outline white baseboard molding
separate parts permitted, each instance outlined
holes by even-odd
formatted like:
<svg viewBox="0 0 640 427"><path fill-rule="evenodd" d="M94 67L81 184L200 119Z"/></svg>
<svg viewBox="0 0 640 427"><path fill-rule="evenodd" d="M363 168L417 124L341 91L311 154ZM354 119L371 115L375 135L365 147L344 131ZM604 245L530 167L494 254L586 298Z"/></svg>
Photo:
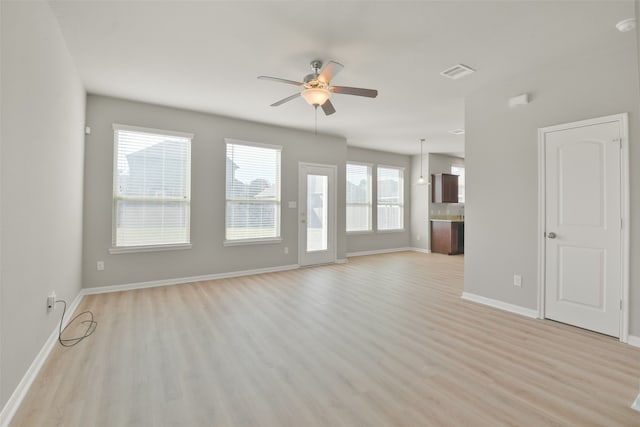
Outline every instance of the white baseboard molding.
<svg viewBox="0 0 640 427"><path fill-rule="evenodd" d="M82 290L82 295L88 295L115 292L140 289L190 283L220 279L237 277L291 270L301 267L297 264L290 265L262 268L249 270L203 275L169 279L164 279L152 281L115 285L95 287L87 287Z"/></svg>
<svg viewBox="0 0 640 427"><path fill-rule="evenodd" d="M346 254L347 258L354 257L372 255L391 253L397 252L412 251L412 247L402 247L400 248L391 248L375 250L366 251L350 252Z"/></svg>
<svg viewBox="0 0 640 427"><path fill-rule="evenodd" d="M423 253L429 254L432 252L429 249L413 247L410 248L411 251Z"/></svg>
<svg viewBox="0 0 640 427"><path fill-rule="evenodd" d="M481 296L466 292L463 292L462 299L496 308L513 313L527 317L532 318L538 318L538 311L520 306L489 298Z"/></svg>
<svg viewBox="0 0 640 427"><path fill-rule="evenodd" d="M336 259L335 263L338 264L344 264L348 263L348 260L345 258L341 258L343 259Z"/></svg>
<svg viewBox="0 0 640 427"><path fill-rule="evenodd" d="M628 335L627 338L627 344L636 347L640 347L640 336L630 335Z"/></svg>
<svg viewBox="0 0 640 427"><path fill-rule="evenodd" d="M57 321L56 326L40 350L6 403L0 414L0 427L7 427L18 409L53 348L58 341L59 323ZM70 320L83 297L82 289L67 308L66 313L66 317L63 322L62 327L64 328ZM61 313L59 308L52 313Z"/></svg>
<svg viewBox="0 0 640 427"><path fill-rule="evenodd" d="M635 400L631 405L630 407L635 410L638 411L640 411L640 395L639 393Z"/></svg>

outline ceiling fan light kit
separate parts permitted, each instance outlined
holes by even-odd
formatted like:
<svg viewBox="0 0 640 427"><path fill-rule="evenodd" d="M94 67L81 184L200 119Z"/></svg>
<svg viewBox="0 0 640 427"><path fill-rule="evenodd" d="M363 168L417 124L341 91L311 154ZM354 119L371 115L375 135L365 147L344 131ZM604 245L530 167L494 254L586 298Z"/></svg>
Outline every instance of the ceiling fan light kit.
<svg viewBox="0 0 640 427"><path fill-rule="evenodd" d="M335 61L329 61L322 69L323 63L319 60L313 60L310 64L313 72L305 76L302 82L267 76L258 76L258 79L278 82L292 85L302 87L301 91L287 97L276 102L270 105L273 107L279 106L296 98L302 96L307 103L315 107L321 106L323 111L327 116L332 114L336 111L329 99L332 93L351 95L373 98L377 97L377 90L352 87L338 86L331 86L331 81L345 66Z"/></svg>
<svg viewBox="0 0 640 427"><path fill-rule="evenodd" d="M320 106L324 104L329 98L331 94L329 90L323 88L317 87L319 88L312 88L304 89L301 94L306 101L308 103L313 106Z"/></svg>

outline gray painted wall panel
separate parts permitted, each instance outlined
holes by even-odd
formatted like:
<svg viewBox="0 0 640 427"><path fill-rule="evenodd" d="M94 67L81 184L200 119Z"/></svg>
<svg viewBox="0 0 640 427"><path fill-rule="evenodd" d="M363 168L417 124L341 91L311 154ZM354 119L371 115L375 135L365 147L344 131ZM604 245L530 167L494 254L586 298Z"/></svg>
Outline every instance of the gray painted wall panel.
<svg viewBox="0 0 640 427"><path fill-rule="evenodd" d="M287 208L288 201L298 201L298 163L303 162L338 165L338 183L345 182L346 142L343 138L320 135L214 115L94 95L87 97L87 122L93 129L87 140L86 159L84 220L85 224L83 278L85 287L115 285L230 272L297 264L298 234L297 226L298 210ZM111 255L108 251L111 246L112 196L113 123L193 133L192 152L191 235L192 249L172 251L119 254ZM282 146L282 243L223 247L225 220L225 137ZM337 210L338 226L337 258L344 258L346 250L344 201L345 185L339 184L337 188ZM105 271L96 271L97 260L105 261ZM290 253L283 253L286 246Z"/></svg>
<svg viewBox="0 0 640 427"><path fill-rule="evenodd" d="M2 206L1 230L0 317L0 408L4 406L32 362L60 320L61 306L52 314L46 314L46 298L51 290L70 303L79 293L81 286L82 226L82 179L83 173L85 92L54 17L45 2L1 2L2 60L1 68L2 152L0 202Z"/></svg>
<svg viewBox="0 0 640 427"><path fill-rule="evenodd" d="M431 196L431 189L430 185L417 185L421 171L420 155L414 155L412 159L411 199L411 230L410 243L411 247L424 250L430 250L430 237L429 215L428 215ZM422 170L423 178L428 182L430 181L429 160L429 154L424 154L422 161Z"/></svg>

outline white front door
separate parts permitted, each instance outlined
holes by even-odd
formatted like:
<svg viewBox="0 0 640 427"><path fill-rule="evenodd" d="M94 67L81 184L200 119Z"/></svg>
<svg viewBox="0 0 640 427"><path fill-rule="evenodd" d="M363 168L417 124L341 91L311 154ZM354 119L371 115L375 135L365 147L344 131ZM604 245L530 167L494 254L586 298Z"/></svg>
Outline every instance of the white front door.
<svg viewBox="0 0 640 427"><path fill-rule="evenodd" d="M544 317L616 337L620 336L622 286L621 179L621 126L619 121L607 121L605 117L601 122L597 120L557 126L543 130L545 157L545 242L546 264L544 302Z"/></svg>
<svg viewBox="0 0 640 427"><path fill-rule="evenodd" d="M299 264L304 265L322 264L336 262L336 250L335 246L336 238L336 166L331 166L300 163L299 170Z"/></svg>

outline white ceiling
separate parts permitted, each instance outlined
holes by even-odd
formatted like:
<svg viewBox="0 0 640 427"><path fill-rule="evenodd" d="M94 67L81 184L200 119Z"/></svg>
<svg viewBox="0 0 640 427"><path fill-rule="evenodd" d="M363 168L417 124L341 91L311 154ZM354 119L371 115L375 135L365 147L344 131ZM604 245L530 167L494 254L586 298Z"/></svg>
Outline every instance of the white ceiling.
<svg viewBox="0 0 640 427"><path fill-rule="evenodd" d="M332 84L379 89L379 98L373 99L334 94L331 99L338 113L328 117L318 110L318 131L345 137L350 145L409 154L420 153L419 138L426 138L425 151L453 153L464 152L464 136L451 135L448 130L464 127L464 97L476 90L536 66L551 65L567 55L612 42L627 35L616 32L615 23L634 14L633 1L432 1L194 1L70 1L54 0L50 3L88 92L173 106L307 130L314 129L314 110L300 98L276 108L268 105L295 92L297 87L255 79L259 74L298 80L310 72L309 61L335 59L346 66ZM458 81L440 77L439 72L459 62L475 68L478 72Z"/></svg>

